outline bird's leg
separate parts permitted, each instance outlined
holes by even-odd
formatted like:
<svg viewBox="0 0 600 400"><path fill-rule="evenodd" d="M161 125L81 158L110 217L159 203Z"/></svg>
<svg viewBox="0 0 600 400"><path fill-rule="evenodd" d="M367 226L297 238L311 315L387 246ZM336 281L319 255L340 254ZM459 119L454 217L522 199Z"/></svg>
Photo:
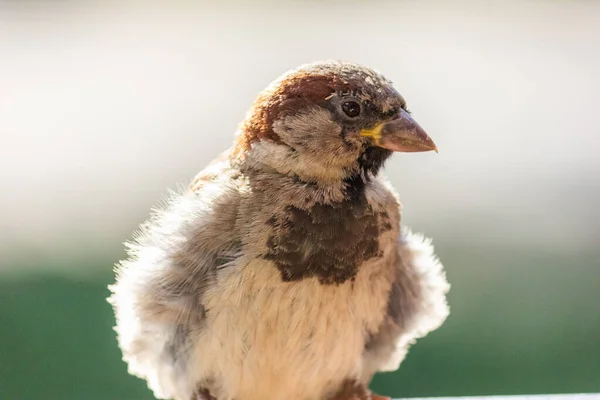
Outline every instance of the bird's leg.
<svg viewBox="0 0 600 400"><path fill-rule="evenodd" d="M346 381L340 391L332 400L391 400L391 398L386 396L382 396L375 394L368 389L365 385L352 381Z"/></svg>

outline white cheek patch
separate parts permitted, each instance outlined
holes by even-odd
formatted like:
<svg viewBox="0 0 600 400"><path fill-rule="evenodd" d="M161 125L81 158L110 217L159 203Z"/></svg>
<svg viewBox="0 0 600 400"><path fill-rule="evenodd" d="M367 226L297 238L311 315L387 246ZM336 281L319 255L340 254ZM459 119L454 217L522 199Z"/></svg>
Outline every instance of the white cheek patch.
<svg viewBox="0 0 600 400"><path fill-rule="evenodd" d="M260 159L282 173L292 173L308 181L317 180L330 181L343 179L349 170L353 169L359 156L361 149L358 141L354 147L342 138L340 125L333 120L329 110L320 107L314 106L276 120L273 124L273 130L287 146L263 142L256 143L251 152L256 154L249 157Z"/></svg>
<svg viewBox="0 0 600 400"><path fill-rule="evenodd" d="M340 136L341 128L337 123L332 120L331 115L329 111L320 107L315 106L298 111L295 115L286 116L277 120L273 124L273 130L283 141L295 148L303 145L305 141L320 133L326 134L328 136Z"/></svg>

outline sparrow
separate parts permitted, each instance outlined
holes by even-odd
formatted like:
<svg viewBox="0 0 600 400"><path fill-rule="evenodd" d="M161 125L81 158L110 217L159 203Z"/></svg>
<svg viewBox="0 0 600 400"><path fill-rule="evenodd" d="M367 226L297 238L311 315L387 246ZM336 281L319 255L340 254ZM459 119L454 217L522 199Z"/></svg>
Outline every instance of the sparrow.
<svg viewBox="0 0 600 400"><path fill-rule="evenodd" d="M399 197L380 171L392 152L438 151L435 144L409 113L404 99L385 76L369 68L349 62L324 61L303 65L282 75L260 93L237 130L233 145L197 175L187 189L174 193L165 205L152 213L128 245L128 258L118 263L109 301L115 311L117 340L130 373L146 380L156 398L182 400L321 400L369 398L368 385L376 372L396 370L414 341L440 326L450 312L445 298L450 286L429 239L401 227Z"/></svg>

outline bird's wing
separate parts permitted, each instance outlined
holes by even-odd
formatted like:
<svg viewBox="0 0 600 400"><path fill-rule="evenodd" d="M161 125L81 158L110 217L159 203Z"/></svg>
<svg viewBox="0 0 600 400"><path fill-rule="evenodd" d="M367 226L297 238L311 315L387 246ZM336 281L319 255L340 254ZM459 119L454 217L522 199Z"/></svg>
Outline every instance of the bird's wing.
<svg viewBox="0 0 600 400"><path fill-rule="evenodd" d="M133 243L129 244L128 258L116 266L117 282L110 287L112 294L108 301L114 306L117 323L115 328L122 351L131 373L147 380L150 387L158 398L190 399L203 377L189 376L194 338L203 329L205 313L203 298L204 292L214 284L219 270L228 266L239 255L239 242L236 232L239 197L235 174L225 162L212 164L195 179L190 190L180 194L173 194L167 205L157 212L142 226Z"/></svg>
<svg viewBox="0 0 600 400"><path fill-rule="evenodd" d="M377 332L368 339L365 348L365 363L368 375L380 371L392 371L397 369L407 353L409 347L414 341L440 326L448 316L449 310L446 300L446 294L449 288L443 267L436 256L430 240L418 234L414 234L409 231L404 231L399 237L396 267L396 273L388 301L387 312L383 322Z"/></svg>

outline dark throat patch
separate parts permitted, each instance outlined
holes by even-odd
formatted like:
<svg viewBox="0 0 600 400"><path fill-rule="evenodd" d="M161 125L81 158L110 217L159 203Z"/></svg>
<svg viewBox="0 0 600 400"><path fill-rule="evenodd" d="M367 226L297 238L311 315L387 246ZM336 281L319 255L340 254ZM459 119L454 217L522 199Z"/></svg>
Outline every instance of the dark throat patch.
<svg viewBox="0 0 600 400"><path fill-rule="evenodd" d="M358 160L359 169L363 174L364 176L368 176L370 174L377 175L379 171L382 167L386 160L391 156L392 152L386 149L374 146L368 146L362 153Z"/></svg>
<svg viewBox="0 0 600 400"><path fill-rule="evenodd" d="M359 267L365 260L381 256L378 244L379 237L382 232L391 228L387 212L375 213L366 200L363 182L362 187L349 187L347 197L344 201L326 204L318 203L308 208L289 206L279 213L273 215L267 222L273 228L267 243L268 252L263 258L273 261L279 270L284 281L294 281L316 276L322 284L340 284L355 277Z"/></svg>

